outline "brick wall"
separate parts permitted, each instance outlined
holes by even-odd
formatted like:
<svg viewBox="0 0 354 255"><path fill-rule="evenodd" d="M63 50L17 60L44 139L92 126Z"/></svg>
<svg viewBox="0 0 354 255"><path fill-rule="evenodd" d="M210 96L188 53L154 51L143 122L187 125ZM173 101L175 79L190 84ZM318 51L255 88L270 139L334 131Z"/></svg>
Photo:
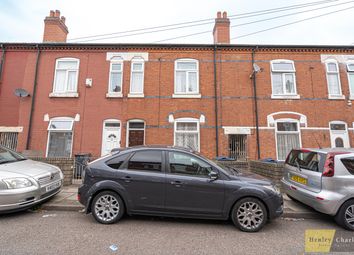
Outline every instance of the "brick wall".
<svg viewBox="0 0 354 255"><path fill-rule="evenodd" d="M284 164L282 163L272 163L257 161L250 161L249 164L249 170L254 173L261 175L268 178L272 180L278 185L280 185L280 181L283 175L283 170Z"/></svg>
<svg viewBox="0 0 354 255"><path fill-rule="evenodd" d="M51 158L35 157L31 157L32 160L37 161L43 162L45 163L54 165L60 168L64 175L64 186L67 186L72 184L73 175L74 159L72 158Z"/></svg>

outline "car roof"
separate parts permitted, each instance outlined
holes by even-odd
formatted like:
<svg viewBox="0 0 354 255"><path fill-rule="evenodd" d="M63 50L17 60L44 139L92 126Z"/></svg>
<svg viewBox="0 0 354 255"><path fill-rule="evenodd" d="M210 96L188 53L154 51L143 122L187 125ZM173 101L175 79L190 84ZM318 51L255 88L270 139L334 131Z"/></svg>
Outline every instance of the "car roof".
<svg viewBox="0 0 354 255"><path fill-rule="evenodd" d="M198 152L197 152L192 149L184 147L178 146L159 145L142 145L138 146L135 146L119 149L117 147L116 152L124 152L142 150L157 150L155 149L162 150L175 150L187 152L193 153L197 153L198 155Z"/></svg>
<svg viewBox="0 0 354 255"><path fill-rule="evenodd" d="M354 152L354 148L301 148L298 150L307 150L326 154L332 152Z"/></svg>

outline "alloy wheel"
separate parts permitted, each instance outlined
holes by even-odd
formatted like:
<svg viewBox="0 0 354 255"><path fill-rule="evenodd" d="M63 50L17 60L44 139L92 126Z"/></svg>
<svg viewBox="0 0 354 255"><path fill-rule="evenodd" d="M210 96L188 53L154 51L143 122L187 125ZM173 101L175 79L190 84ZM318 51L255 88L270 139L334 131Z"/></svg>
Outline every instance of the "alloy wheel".
<svg viewBox="0 0 354 255"><path fill-rule="evenodd" d="M118 215L120 210L119 202L118 201L114 196L109 194L105 194L98 198L95 204L94 208L96 216L101 220L105 222L109 222L114 220Z"/></svg>
<svg viewBox="0 0 354 255"><path fill-rule="evenodd" d="M240 225L244 228L248 230L252 230L257 228L261 225L264 220L264 214L262 209L258 203L252 202L243 202L239 207L237 211L237 219Z"/></svg>
<svg viewBox="0 0 354 255"><path fill-rule="evenodd" d="M348 207L345 212L345 219L347 223L353 227L354 227L354 205L352 205Z"/></svg>

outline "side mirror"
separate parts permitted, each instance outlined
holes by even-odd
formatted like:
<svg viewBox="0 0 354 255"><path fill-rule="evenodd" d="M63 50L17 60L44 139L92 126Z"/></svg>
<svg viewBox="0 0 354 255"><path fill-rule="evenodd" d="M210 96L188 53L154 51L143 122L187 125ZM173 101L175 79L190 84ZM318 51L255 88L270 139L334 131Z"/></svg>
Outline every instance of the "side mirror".
<svg viewBox="0 0 354 255"><path fill-rule="evenodd" d="M209 174L210 181L213 181L218 179L218 177L219 177L217 172L213 171L212 170Z"/></svg>

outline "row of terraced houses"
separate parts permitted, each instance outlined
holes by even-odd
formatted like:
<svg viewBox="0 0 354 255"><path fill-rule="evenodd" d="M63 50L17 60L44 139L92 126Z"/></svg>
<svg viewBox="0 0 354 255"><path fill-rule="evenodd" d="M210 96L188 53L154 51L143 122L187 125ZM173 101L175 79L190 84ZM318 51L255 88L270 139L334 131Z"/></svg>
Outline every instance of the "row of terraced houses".
<svg viewBox="0 0 354 255"><path fill-rule="evenodd" d="M99 44L66 43L68 29L59 11L51 11L44 21L43 43L1 43L0 68L0 143L19 151L30 151L44 157L71 157L80 153L90 153L96 157L108 153L111 149L139 145L163 144L189 147L209 157L224 156L242 160L262 158L285 159L289 149L296 147L350 147L354 142L354 112L352 104L354 97L354 46L246 45L230 44L230 21L225 12L217 14L213 32L214 44Z"/></svg>

